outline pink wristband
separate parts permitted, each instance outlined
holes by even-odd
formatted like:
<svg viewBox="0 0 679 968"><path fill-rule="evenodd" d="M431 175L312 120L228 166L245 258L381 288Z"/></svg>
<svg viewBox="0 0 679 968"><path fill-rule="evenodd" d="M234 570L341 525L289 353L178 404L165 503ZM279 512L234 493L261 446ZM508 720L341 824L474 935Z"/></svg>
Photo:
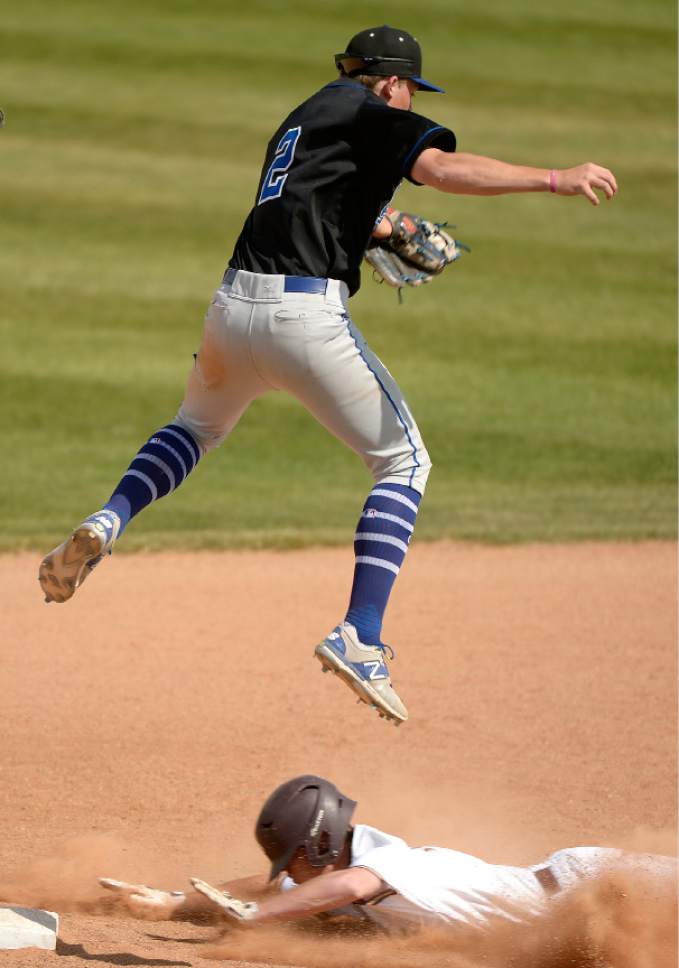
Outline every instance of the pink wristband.
<svg viewBox="0 0 679 968"><path fill-rule="evenodd" d="M551 193L556 193L556 182L557 174L556 170L550 170L549 177L549 189Z"/></svg>

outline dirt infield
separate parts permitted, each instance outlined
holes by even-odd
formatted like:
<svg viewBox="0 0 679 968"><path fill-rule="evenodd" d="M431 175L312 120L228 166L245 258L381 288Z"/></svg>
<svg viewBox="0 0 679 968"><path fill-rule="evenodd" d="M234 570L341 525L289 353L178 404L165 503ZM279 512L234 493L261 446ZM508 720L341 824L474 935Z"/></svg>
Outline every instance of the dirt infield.
<svg viewBox="0 0 679 968"><path fill-rule="evenodd" d="M311 647L342 615L353 562L351 550L113 556L66 606L43 605L36 580L38 555L0 557L2 640L2 837L0 841L0 899L49 907L61 913L59 951L2 953L2 966L196 966L216 963L321 966L325 968L498 968L590 964L574 955L579 937L593 938L615 968L668 968L676 963L674 907L635 885L609 885L575 899L573 908L528 936L496 937L457 948L438 936L406 941L328 937L289 928L217 942L214 927L134 922L109 909L95 882L98 873L180 889L190 874L220 880L263 869L250 831L262 798L280 781L302 771L326 774L360 802L357 816L418 843L441 843L499 862L532 863L559 847L592 842L674 854L676 822L676 548L669 543L491 548L447 544L414 545L396 587L384 633L398 652L393 677L412 717L400 730L383 723L312 659Z"/></svg>

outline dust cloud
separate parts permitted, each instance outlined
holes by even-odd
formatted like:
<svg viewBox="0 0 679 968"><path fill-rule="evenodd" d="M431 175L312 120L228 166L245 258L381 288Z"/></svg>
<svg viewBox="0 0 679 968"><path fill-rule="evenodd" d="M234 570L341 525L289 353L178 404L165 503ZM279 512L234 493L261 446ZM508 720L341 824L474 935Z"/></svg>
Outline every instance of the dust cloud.
<svg viewBox="0 0 679 968"><path fill-rule="evenodd" d="M519 924L495 924L484 932L459 932L455 929L428 930L405 938L369 936L350 928L303 929L277 928L250 934L231 932L219 941L205 944L200 957L231 961L236 960L311 968L675 968L677 961L677 888L659 885L646 878L631 878L627 875L609 874L574 891L564 898L553 903L546 916Z"/></svg>
<svg viewBox="0 0 679 968"><path fill-rule="evenodd" d="M68 839L49 856L33 858L25 865L0 879L0 903L49 909L59 913L72 912L99 914L113 914L117 909L116 898L110 894L103 896L97 877L124 871L126 879L135 882L152 877L154 869L153 860L137 847L132 848L117 837L103 834L88 834Z"/></svg>
<svg viewBox="0 0 679 968"><path fill-rule="evenodd" d="M443 927L407 936L387 936L342 920L319 925L312 922L250 930L228 930L223 934L208 928L208 939L194 950L199 959L309 968L675 968L677 961L677 884L659 882L648 875L618 870L586 883L562 897L552 899L544 917L527 919L521 924L495 922L484 931ZM130 918L114 895L103 892L96 879L104 873L163 887L162 866L140 847L130 845L111 835L94 834L68 839L53 855L34 859L0 882L0 901L110 918ZM650 847L658 853L674 853L674 835L668 832L637 830L624 839L624 847L638 850Z"/></svg>

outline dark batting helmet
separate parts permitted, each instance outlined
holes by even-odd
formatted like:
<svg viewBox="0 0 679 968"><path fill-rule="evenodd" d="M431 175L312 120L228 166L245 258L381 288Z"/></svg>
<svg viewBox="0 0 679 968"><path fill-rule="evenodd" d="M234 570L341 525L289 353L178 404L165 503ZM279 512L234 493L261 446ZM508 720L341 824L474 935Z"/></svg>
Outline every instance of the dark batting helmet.
<svg viewBox="0 0 679 968"><path fill-rule="evenodd" d="M277 788L270 796L262 808L255 827L256 839L272 863L270 879L286 869L297 850L302 846L312 867L321 867L334 862L342 851L356 802L346 797L329 781L315 775L303 775L288 781Z"/></svg>

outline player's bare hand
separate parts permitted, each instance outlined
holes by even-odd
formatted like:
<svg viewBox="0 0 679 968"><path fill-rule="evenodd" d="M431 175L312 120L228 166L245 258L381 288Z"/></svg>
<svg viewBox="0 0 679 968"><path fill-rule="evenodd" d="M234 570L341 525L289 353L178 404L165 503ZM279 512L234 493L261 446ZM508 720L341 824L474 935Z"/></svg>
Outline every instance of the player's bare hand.
<svg viewBox="0 0 679 968"><path fill-rule="evenodd" d="M105 877L99 877L99 882L101 886L117 894L126 910L135 917L151 921L158 921L170 919L179 906L185 901L185 894L181 892L169 892L151 888L145 885L134 884Z"/></svg>
<svg viewBox="0 0 679 968"><path fill-rule="evenodd" d="M385 239L391 236L393 227L390 219L386 213L384 213L377 222L373 230L372 235L378 239ZM398 216L399 213L390 208L389 213Z"/></svg>
<svg viewBox="0 0 679 968"><path fill-rule="evenodd" d="M612 172L608 169L593 163L587 163L571 168L554 171L556 193L560 195L584 195L594 206L599 205L600 201L596 191L601 191L608 200L612 199L617 192L618 188L617 182Z"/></svg>

